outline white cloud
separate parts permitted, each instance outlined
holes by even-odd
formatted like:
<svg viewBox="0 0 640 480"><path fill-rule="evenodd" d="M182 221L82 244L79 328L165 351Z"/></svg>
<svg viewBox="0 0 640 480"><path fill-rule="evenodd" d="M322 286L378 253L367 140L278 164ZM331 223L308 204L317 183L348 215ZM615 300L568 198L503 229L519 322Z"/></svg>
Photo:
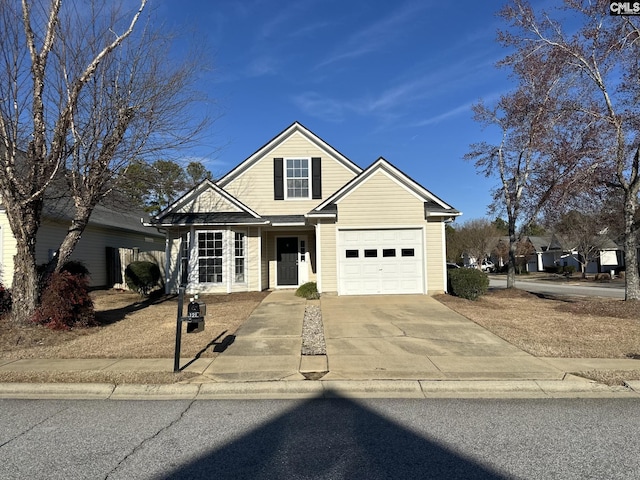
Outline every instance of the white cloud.
<svg viewBox="0 0 640 480"><path fill-rule="evenodd" d="M414 21L418 12L428 7L426 4L415 2L417 3L407 3L390 16L374 23L353 34L328 57L317 65L316 69L324 67L340 61L361 56L373 51L375 51L393 42L394 38L403 33L406 25Z"/></svg>

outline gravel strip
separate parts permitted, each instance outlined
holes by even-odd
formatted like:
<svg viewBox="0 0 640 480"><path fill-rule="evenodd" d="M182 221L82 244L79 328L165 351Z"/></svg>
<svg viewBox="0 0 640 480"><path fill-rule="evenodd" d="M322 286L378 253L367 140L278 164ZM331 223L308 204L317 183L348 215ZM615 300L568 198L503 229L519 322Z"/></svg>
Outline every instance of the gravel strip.
<svg viewBox="0 0 640 480"><path fill-rule="evenodd" d="M315 305L308 305L305 309L302 331L302 355L326 355L326 348L324 336L324 332L322 320L322 316L320 307Z"/></svg>

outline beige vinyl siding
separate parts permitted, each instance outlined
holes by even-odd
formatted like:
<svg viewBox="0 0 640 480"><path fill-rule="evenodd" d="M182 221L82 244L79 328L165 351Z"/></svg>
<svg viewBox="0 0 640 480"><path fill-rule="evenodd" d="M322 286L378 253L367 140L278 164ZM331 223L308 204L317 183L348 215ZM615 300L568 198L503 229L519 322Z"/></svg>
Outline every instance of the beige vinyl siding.
<svg viewBox="0 0 640 480"><path fill-rule="evenodd" d="M379 171L360 185L338 202L338 212L339 226L365 226L370 227L376 225L386 226L391 225L422 225L424 221L424 203L419 199L383 172Z"/></svg>
<svg viewBox="0 0 640 480"><path fill-rule="evenodd" d="M266 290L270 288L269 281L269 258L268 251L269 240L267 232L263 230L262 231L261 246L262 250L261 263L261 270L262 290Z"/></svg>
<svg viewBox="0 0 640 480"><path fill-rule="evenodd" d="M223 188L249 207L262 215L275 215L304 214L311 210L353 178L355 174L327 152L298 132L295 132L236 178ZM322 175L322 199L316 199L302 200L298 199L274 201L274 181L273 158L311 158L320 156Z"/></svg>
<svg viewBox="0 0 640 480"><path fill-rule="evenodd" d="M188 203L180 207L177 211L181 213L191 213L226 212L240 212L243 210L212 190L205 190Z"/></svg>
<svg viewBox="0 0 640 480"><path fill-rule="evenodd" d="M442 293L445 289L444 266L445 264L443 240L444 236L444 223L439 219L433 219L426 222L426 245L427 293L430 294Z"/></svg>
<svg viewBox="0 0 640 480"><path fill-rule="evenodd" d="M168 236L166 255L166 261L167 263L165 280L167 293L177 293L180 279L180 256L181 234L185 232L179 231L169 231Z"/></svg>
<svg viewBox="0 0 640 480"><path fill-rule="evenodd" d="M320 254L321 258L320 262L321 266L321 278L322 276L321 288L323 293L330 292L337 292L337 269L336 246L336 226L332 222L325 220L319 220L319 227L317 231L320 238L315 240L321 244Z"/></svg>
<svg viewBox="0 0 640 480"><path fill-rule="evenodd" d="M276 286L276 270L277 266L276 257L276 242L275 237L273 232L267 232L266 237L266 248L263 252L263 256L267 261L267 271L268 275L267 282L267 287L270 289L274 289Z"/></svg>
<svg viewBox="0 0 640 480"><path fill-rule="evenodd" d="M248 230L246 242L247 242L247 250L245 254L245 261L247 264L246 271L247 277L247 286L244 290L253 291L258 291L260 282L259 263L259 251L260 247L259 228L249 228Z"/></svg>
<svg viewBox="0 0 640 480"><path fill-rule="evenodd" d="M91 278L90 285L94 287L107 286L106 247L123 248L138 248L140 252L156 251L161 252L165 249L165 239L154 234L154 230L149 228L149 235L93 226L89 225L85 230L70 259L83 262L89 270ZM36 263L41 264L48 262L50 257L60 245L66 234L68 225L44 220L38 233L36 249ZM164 266L160 265L162 271Z"/></svg>

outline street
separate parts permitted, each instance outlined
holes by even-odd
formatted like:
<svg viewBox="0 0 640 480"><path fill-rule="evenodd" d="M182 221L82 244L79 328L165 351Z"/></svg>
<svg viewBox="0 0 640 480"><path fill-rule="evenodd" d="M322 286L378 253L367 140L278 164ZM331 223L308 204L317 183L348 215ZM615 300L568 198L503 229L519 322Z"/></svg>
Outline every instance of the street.
<svg viewBox="0 0 640 480"><path fill-rule="evenodd" d="M486 479L518 478L527 479L640 478L640 401L624 399L416 400L381 400L318 399L314 400L124 401L0 400L0 479L156 479L161 478L266 479L289 478L331 479L444 478Z"/></svg>
<svg viewBox="0 0 640 480"><path fill-rule="evenodd" d="M525 277L519 276L516 279L516 288L535 293L550 295L565 295L592 296L624 299L625 295L624 287L619 285L602 283L604 284L589 283L585 284L575 284L552 281L529 280ZM506 288L507 281L505 275L495 276L490 276L490 288Z"/></svg>

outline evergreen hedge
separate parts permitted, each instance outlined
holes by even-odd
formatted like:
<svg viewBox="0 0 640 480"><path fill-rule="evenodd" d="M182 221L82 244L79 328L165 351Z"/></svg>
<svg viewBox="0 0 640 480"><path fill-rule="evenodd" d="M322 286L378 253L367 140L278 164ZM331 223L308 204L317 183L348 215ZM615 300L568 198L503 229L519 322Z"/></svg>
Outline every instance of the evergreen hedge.
<svg viewBox="0 0 640 480"><path fill-rule="evenodd" d="M139 293L140 295L147 296L152 289L158 284L161 274L158 265L152 262L146 261L137 261L129 264L125 270L125 281L128 288Z"/></svg>
<svg viewBox="0 0 640 480"><path fill-rule="evenodd" d="M448 281L451 294L463 298L471 300L475 300L480 296L487 292L489 285L489 279L487 275L479 270L467 268L448 270Z"/></svg>

